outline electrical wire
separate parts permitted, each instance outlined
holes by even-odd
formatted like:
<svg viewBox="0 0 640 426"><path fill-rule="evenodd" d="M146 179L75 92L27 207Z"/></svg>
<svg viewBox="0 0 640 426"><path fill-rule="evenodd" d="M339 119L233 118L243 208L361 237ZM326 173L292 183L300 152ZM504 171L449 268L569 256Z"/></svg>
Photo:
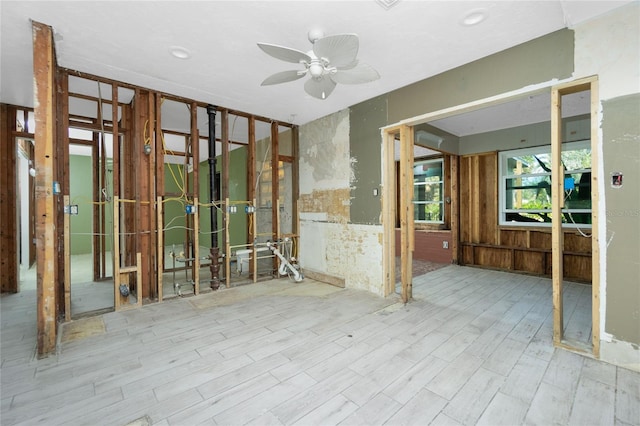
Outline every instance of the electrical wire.
<svg viewBox="0 0 640 426"><path fill-rule="evenodd" d="M571 212L567 212L567 214L571 222L575 225L576 225L576 229L582 237L588 238L592 237L592 234L586 234L574 220ZM569 199L573 191L573 189L571 189L567 191L565 189L565 197L564 201L566 203Z"/></svg>

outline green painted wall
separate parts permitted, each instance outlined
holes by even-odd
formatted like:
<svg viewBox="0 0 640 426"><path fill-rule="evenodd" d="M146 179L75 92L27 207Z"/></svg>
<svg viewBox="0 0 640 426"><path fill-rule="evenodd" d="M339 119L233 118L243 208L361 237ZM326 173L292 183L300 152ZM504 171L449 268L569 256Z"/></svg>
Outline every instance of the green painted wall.
<svg viewBox="0 0 640 426"><path fill-rule="evenodd" d="M70 226L71 230L70 243L70 253L73 255L84 254L91 254L93 245L93 210L94 206L93 201L93 171L92 158L89 156L77 155L69 155L70 196L70 205L78 205L78 215L74 215L70 216ZM113 204L105 204L105 224L107 231L111 230L113 226L112 213ZM105 247L107 251L111 251L111 242L112 236L108 235L105 242ZM107 175L110 181L111 174ZM111 188L110 182L108 185Z"/></svg>
<svg viewBox="0 0 640 426"><path fill-rule="evenodd" d="M93 173L92 160L91 156L69 155L69 162L70 184L70 204L77 205L79 214L70 217L71 236L70 239L70 250L72 255L92 253L92 237L93 229L92 225L93 219L93 206L92 202L93 198Z"/></svg>
<svg viewBox="0 0 640 426"><path fill-rule="evenodd" d="M381 198L373 196L373 188L379 187L381 179L380 127L431 112L504 93L513 90L555 79L570 78L574 69L574 31L565 29L547 35L399 89L350 107L350 152L354 176L351 192L351 223L380 224ZM454 141L448 141L447 152L457 153Z"/></svg>
<svg viewBox="0 0 640 426"><path fill-rule="evenodd" d="M604 178L607 228L606 301L606 320L605 331L618 339L640 345L640 288L638 284L640 275L640 178L640 93L603 102L603 146ZM611 183L613 172L623 173L623 185L615 189Z"/></svg>
<svg viewBox="0 0 640 426"><path fill-rule="evenodd" d="M387 103L386 96L381 96L354 106L350 108L350 158L357 160L351 164L353 179L351 183L351 194L350 217L351 223L366 224L379 224L381 213L380 189L381 177L381 150L380 143L381 133L380 128L387 124ZM374 195L373 190L378 189L378 196Z"/></svg>
<svg viewBox="0 0 640 426"><path fill-rule="evenodd" d="M432 77L401 88L388 94L389 124L408 118L504 93L539 83L571 77L574 70L574 32L566 28L453 69Z"/></svg>

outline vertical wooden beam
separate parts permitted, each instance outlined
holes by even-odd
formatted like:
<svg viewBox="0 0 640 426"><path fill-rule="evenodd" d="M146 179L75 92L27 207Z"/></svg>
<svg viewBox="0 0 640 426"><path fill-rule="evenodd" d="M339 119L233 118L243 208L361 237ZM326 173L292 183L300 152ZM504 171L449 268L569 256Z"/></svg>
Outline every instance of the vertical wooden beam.
<svg viewBox="0 0 640 426"><path fill-rule="evenodd" d="M256 190L256 151L255 128L255 116L250 116L248 120L248 131L247 164L247 200L253 200L253 205L255 208ZM250 243L254 241L255 235L253 226L251 226L247 235L248 241L245 243ZM255 220L255 214L251 217Z"/></svg>
<svg viewBox="0 0 640 426"><path fill-rule="evenodd" d="M29 174L28 182L29 188L29 224L28 222L29 230L29 268L35 263L36 259L35 229L35 178ZM32 164L35 157L33 143L28 143L27 145L29 149L29 158Z"/></svg>
<svg viewBox="0 0 640 426"><path fill-rule="evenodd" d="M299 188L299 130L298 126L293 126L291 131L292 133L292 154L293 158L292 171L292 231L293 235L299 235L299 216L298 212Z"/></svg>
<svg viewBox="0 0 640 426"><path fill-rule="evenodd" d="M559 345L563 338L563 246L562 215L561 210L564 198L564 172L561 161L562 142L561 133L562 120L561 113L561 94L555 87L552 91L551 106L551 136L552 192L552 275L553 297L553 316L554 320L553 331L553 338L554 344Z"/></svg>
<svg viewBox="0 0 640 426"><path fill-rule="evenodd" d="M200 285L200 257L199 234L200 230L199 225L200 218L199 193L199 136L197 118L197 106L196 102L191 102L189 107L190 113L190 141L193 169L193 184L194 204L196 211L193 217L193 231L194 251L193 256L194 260L193 265L192 276L194 280L194 294L198 296Z"/></svg>
<svg viewBox="0 0 640 426"><path fill-rule="evenodd" d="M591 233L592 251L592 346L593 355L597 358L600 358L600 251L599 246L600 242L599 231L599 214L598 210L599 202L599 164L600 160L599 153L600 148L599 137L599 125L600 121L598 116L599 106L599 87L597 78L593 78L590 85L591 95L590 104L591 112L590 121L591 127L591 187L592 229Z"/></svg>
<svg viewBox="0 0 640 426"><path fill-rule="evenodd" d="M55 177L54 161L55 147L55 93L54 74L56 68L52 28L32 21L34 81L36 130L35 135L36 201L36 213L38 218L36 222L37 257L37 351L39 356L43 356L54 351L56 347L57 325L56 298L57 258L56 223L57 216L55 196L53 192Z"/></svg>
<svg viewBox="0 0 640 426"><path fill-rule="evenodd" d="M230 264L231 260L230 237L229 233L231 216L229 206L230 208L230 201L228 197L225 200L225 207L222 213L224 220L225 225L224 239L225 243L224 248L225 258L225 284L226 288L230 288L231 271Z"/></svg>
<svg viewBox="0 0 640 426"><path fill-rule="evenodd" d="M61 187L61 193L70 195L69 157L68 140L69 136L68 125L68 116L69 112L68 101L68 82L66 72L59 71L57 65L54 79L56 84L54 96L55 116L54 163L54 174ZM62 195L56 198L56 234L57 250L56 293L56 310L58 319L70 318L70 314L65 311L67 304L65 298L64 285L67 269L71 267L64 257L65 218L62 213L65 205ZM54 64L55 62L55 50L54 52Z"/></svg>
<svg viewBox="0 0 640 426"><path fill-rule="evenodd" d="M119 198L116 194L113 198L113 231L114 237L112 251L113 249L114 262L113 267L114 289L114 310L117 311L120 309L120 298L119 288L121 276L120 273L120 241L121 243L120 233Z"/></svg>
<svg viewBox="0 0 640 426"><path fill-rule="evenodd" d="M0 129L0 278L2 292L18 293L19 289L19 257L18 250L19 232L17 218L17 187L18 183L17 172L17 158L16 141L12 133L16 130L16 109L3 104L0 107L1 124Z"/></svg>
<svg viewBox="0 0 640 426"><path fill-rule="evenodd" d="M66 322L71 320L71 289L70 258L70 215L65 211L64 218L64 250L63 250L65 266L64 273L64 300L65 304L64 313L64 319ZM64 195L64 205L66 206L70 205L70 195Z"/></svg>
<svg viewBox="0 0 640 426"><path fill-rule="evenodd" d="M451 201L451 216L450 220L451 236L452 263L455 264L459 264L460 255L459 251L460 231L460 214L459 209L460 203L459 196L460 198L459 187L459 155L450 155L451 185L451 193L450 197Z"/></svg>
<svg viewBox="0 0 640 426"><path fill-rule="evenodd" d="M414 248L414 229L413 180L413 129L408 126L402 126L400 130L400 206L401 212L400 216L401 228L401 265L402 299L405 304L412 298L412 252Z"/></svg>
<svg viewBox="0 0 640 426"><path fill-rule="evenodd" d="M396 179L394 151L395 149L395 133L387 130L382 132L382 142L383 174L381 204L382 202L383 246L383 258L384 296L394 293L396 284L395 275L395 233L396 187Z"/></svg>
<svg viewBox="0 0 640 426"><path fill-rule="evenodd" d="M163 196L165 195L164 164L164 136L162 128L162 103L163 97L158 94L155 98L155 137L154 156L155 164L155 180L154 185L156 197L156 223L155 227L156 235L156 279L155 283L156 291L156 295L158 302L162 302L163 296L164 250L164 241L163 202Z"/></svg>
<svg viewBox="0 0 640 426"><path fill-rule="evenodd" d="M141 244L136 251L141 254L141 261L138 272L141 276L142 280L142 297L154 298L156 296L155 257L156 250L155 243L155 216L154 205L155 195L154 191L155 185L155 156L153 148L155 137L155 115L156 97L161 95L154 93L148 93L147 106L147 120L145 124L147 135L146 143L150 144L152 151L148 154L144 154L144 146L137 151L142 158L144 167L145 177L142 182L139 207L141 215L141 226L138 230ZM141 285L141 281L137 281L137 286ZM137 302L141 304L141 299Z"/></svg>
<svg viewBox="0 0 640 426"><path fill-rule="evenodd" d="M165 153L164 138L162 128L162 105L163 97L158 95L156 98L155 111L156 115L155 126L155 165L156 169L155 171L156 179L155 183L156 193L157 196L165 196L164 163L164 157Z"/></svg>
<svg viewBox="0 0 640 426"><path fill-rule="evenodd" d="M112 165L111 180L112 194L106 194L111 197L118 193L116 184L117 180L117 169L116 160L118 156L120 140L120 123L118 95L118 86L113 82L111 86L112 112ZM112 214L113 210L106 204L100 203L102 222L101 227L102 229L100 238L101 244L100 262L101 266L101 277L106 278L106 246L107 236L110 232L107 229L106 220L107 214ZM125 109L122 107L122 120L124 120ZM106 197L102 197L102 202L107 202ZM113 216L112 222L117 219ZM113 241L112 244L111 251L113 251Z"/></svg>
<svg viewBox="0 0 640 426"><path fill-rule="evenodd" d="M253 283L257 282L257 253L255 243L252 247L252 261ZM254 197L253 201L254 213L250 213L253 215L252 226L252 233L255 237L257 234L257 220L258 222L257 215L258 210L257 207L256 200Z"/></svg>
<svg viewBox="0 0 640 426"><path fill-rule="evenodd" d="M279 189L279 125L277 121L273 121L271 124L271 167L272 189L271 203L272 211L272 239L276 241L279 237L278 232L278 221L279 213L278 209ZM274 268L275 266L276 259L274 257Z"/></svg>
<svg viewBox="0 0 640 426"><path fill-rule="evenodd" d="M101 191L99 174L100 164L98 144L98 133L93 132L93 143L91 147L92 175L92 218L92 227L94 235L92 239L93 245L93 251L94 255L93 260L94 269L93 273L95 282L103 275L104 268L101 268L101 264L100 260L105 256L98 256L104 251L105 245L105 239L103 234L106 234L106 224L104 220L105 213L107 209L105 205L100 203L104 198Z"/></svg>
<svg viewBox="0 0 640 426"><path fill-rule="evenodd" d="M163 212L163 204L162 197L158 195L156 204L157 240L157 246L156 244L157 252L157 296L158 302L163 302L163 283L164 261L164 238Z"/></svg>
<svg viewBox="0 0 640 426"><path fill-rule="evenodd" d="M194 281L194 295L199 295L200 271L200 261L199 238L199 215L198 198L196 195L193 200L194 200L195 212L193 215L193 241L194 245L193 258L194 259L193 264L192 276Z"/></svg>
<svg viewBox="0 0 640 426"><path fill-rule="evenodd" d="M481 181L480 172L480 155L474 155L470 158L469 183L469 191L471 200L469 204L469 213L468 218L471 222L470 237L471 242L476 243L482 242L480 236L480 226L481 218L479 213L481 210L480 192L479 187Z"/></svg>

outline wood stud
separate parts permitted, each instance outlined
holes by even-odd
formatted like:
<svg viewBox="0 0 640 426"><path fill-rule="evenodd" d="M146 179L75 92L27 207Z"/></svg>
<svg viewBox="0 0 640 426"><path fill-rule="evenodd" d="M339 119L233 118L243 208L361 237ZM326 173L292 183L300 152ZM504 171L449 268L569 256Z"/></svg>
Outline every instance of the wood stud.
<svg viewBox="0 0 640 426"><path fill-rule="evenodd" d="M56 151L55 140L55 79L54 73L56 68L52 28L34 21L32 25L33 35L33 58L36 101L35 117L36 121L35 138L36 200L37 278L37 352L40 357L55 351L57 328L56 282L58 277L57 246L58 236L56 232L57 216L54 183L57 179L54 155Z"/></svg>

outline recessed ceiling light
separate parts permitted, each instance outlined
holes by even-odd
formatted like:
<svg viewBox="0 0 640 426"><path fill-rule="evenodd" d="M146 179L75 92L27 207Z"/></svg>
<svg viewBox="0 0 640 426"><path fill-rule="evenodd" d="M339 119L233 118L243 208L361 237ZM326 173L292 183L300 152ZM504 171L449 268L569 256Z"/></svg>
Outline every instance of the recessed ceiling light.
<svg viewBox="0 0 640 426"><path fill-rule="evenodd" d="M473 26L478 24L484 21L487 17L487 13L485 9L473 9L467 13L461 21L462 25L467 26Z"/></svg>
<svg viewBox="0 0 640 426"><path fill-rule="evenodd" d="M185 48L180 46L171 46L169 49L169 53L176 58L181 59L189 59L191 56L191 52Z"/></svg>

